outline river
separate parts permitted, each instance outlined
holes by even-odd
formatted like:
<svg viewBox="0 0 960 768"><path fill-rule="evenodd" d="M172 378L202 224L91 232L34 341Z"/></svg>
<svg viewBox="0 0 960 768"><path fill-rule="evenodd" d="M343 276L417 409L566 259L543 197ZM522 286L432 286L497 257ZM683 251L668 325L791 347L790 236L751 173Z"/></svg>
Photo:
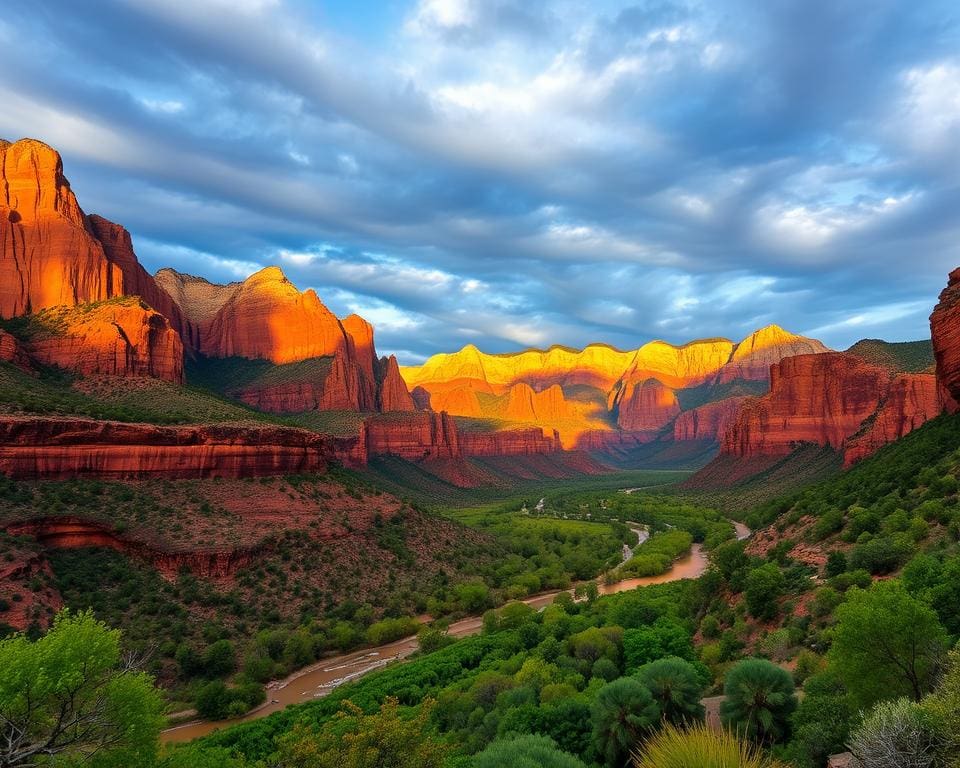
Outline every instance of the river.
<svg viewBox="0 0 960 768"><path fill-rule="evenodd" d="M351 681L392 662L405 659L417 650L417 640L414 636L373 648L323 660L309 667L299 670L267 691L267 703L239 718L222 721L194 721L165 730L161 735L162 740L169 743L186 742L206 735L221 728L261 718L288 706L307 702L327 694L339 685ZM699 577L706 569L708 562L700 544L694 544L687 555L675 561L671 569L657 576L625 579L608 584L598 583L599 595L608 595L630 590L643 586ZM450 624L448 631L451 636L459 638L479 633L482 626L482 617L474 616ZM523 602L538 610L552 604L558 595L573 589L544 592L528 597ZM737 538L741 540L750 536L750 530L741 523L734 522Z"/></svg>

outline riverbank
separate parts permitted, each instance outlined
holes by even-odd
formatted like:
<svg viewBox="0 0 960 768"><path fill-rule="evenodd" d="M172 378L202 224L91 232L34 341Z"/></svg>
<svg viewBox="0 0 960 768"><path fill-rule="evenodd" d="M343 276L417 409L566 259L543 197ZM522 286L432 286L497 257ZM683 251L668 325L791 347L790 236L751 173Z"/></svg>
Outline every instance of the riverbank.
<svg viewBox="0 0 960 768"><path fill-rule="evenodd" d="M412 655L418 648L416 635L374 648L369 648L336 657L325 659L298 671L268 688L266 703L239 718L222 721L195 721L171 727L161 734L162 741L169 743L187 742L206 735L218 729L261 718L292 705L304 703L328 694L337 687L393 662L402 661ZM643 586L699 577L707 569L708 559L700 544L694 544L688 554L678 559L669 570L656 576L623 579L610 584L597 583L599 595L614 594ZM453 623L448 628L449 636L459 638L479 633L482 627L482 616L472 616ZM572 588L564 590L555 590L531 595L521 601L538 610L552 604L559 594L574 592ZM750 535L750 530L741 523L733 522L737 537L742 540Z"/></svg>

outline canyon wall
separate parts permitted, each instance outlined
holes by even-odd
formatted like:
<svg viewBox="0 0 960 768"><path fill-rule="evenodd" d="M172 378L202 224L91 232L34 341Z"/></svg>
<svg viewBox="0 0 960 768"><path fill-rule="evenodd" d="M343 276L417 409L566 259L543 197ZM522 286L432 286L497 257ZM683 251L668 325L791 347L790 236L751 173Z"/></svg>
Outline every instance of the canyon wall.
<svg viewBox="0 0 960 768"><path fill-rule="evenodd" d="M563 450L559 434L556 430L548 430L537 428L522 428L487 432L469 431L460 432L459 439L462 455L479 457L533 455L555 453Z"/></svg>
<svg viewBox="0 0 960 768"><path fill-rule="evenodd" d="M960 408L960 329L960 267L950 273L947 287L940 294L939 301L930 318L931 333L936 365L936 374L945 408L955 414Z"/></svg>
<svg viewBox="0 0 960 768"><path fill-rule="evenodd" d="M108 479L242 477L324 471L331 459L350 461L357 451L352 440L337 441L307 430L268 425L260 426L213 425L201 426L158 426L73 418L2 416L0 420L0 473L16 478L39 479L65 479L75 477L95 477Z"/></svg>

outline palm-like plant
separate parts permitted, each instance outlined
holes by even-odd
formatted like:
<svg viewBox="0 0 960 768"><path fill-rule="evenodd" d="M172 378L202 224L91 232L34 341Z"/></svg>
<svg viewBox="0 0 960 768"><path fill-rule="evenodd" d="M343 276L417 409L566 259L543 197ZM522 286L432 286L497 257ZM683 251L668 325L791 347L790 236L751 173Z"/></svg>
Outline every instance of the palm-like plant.
<svg viewBox="0 0 960 768"><path fill-rule="evenodd" d="M650 691L660 710L661 717L675 726L704 719L704 707L700 702L703 692L703 686L695 668L691 663L677 657L667 657L645 665L638 670L636 676Z"/></svg>
<svg viewBox="0 0 960 768"><path fill-rule="evenodd" d="M789 718L796 706L796 699L793 681L789 673L769 661L754 658L741 661L731 669L726 678L724 687L725 701L721 704L720 715L725 726L758 743L771 743L782 740L787 735L789 728Z"/></svg>
<svg viewBox="0 0 960 768"><path fill-rule="evenodd" d="M594 743L599 754L607 766L621 766L644 732L651 728L658 721L659 709L650 692L640 681L634 678L621 678L606 685L599 691L592 713Z"/></svg>
<svg viewBox="0 0 960 768"><path fill-rule="evenodd" d="M783 763L769 758L758 748L748 742L741 740L728 731L714 731L701 723L682 731L668 724L647 742L634 759L634 768L739 768L787 768Z"/></svg>

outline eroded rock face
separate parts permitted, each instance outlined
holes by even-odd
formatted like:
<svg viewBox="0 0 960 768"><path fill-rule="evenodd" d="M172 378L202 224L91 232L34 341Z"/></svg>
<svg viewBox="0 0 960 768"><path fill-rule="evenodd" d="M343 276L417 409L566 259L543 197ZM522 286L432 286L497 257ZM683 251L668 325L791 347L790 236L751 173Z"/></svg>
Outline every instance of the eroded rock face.
<svg viewBox="0 0 960 768"><path fill-rule="evenodd" d="M719 441L736 418L740 407L746 398L742 397L733 397L724 399L695 408L680 414L674 423L673 434L673 439L678 441L699 440Z"/></svg>
<svg viewBox="0 0 960 768"><path fill-rule="evenodd" d="M648 379L640 383L626 383L617 399L617 423L624 431L659 431L672 422L680 412L680 406L675 394L671 389L655 379Z"/></svg>
<svg viewBox="0 0 960 768"><path fill-rule="evenodd" d="M301 293L277 267L267 267L240 283L207 325L201 327L201 352L214 357L235 356L266 359L279 364L345 353L347 348L346 334L339 321L322 303L312 289Z"/></svg>
<svg viewBox="0 0 960 768"><path fill-rule="evenodd" d="M930 374L901 374L894 378L879 409L865 432L856 436L846 443L844 454L845 465L850 465L870 455L883 446L904 436L924 423L940 414L942 405L936 377Z"/></svg>
<svg viewBox="0 0 960 768"><path fill-rule="evenodd" d="M39 141L25 139L14 143L0 142L0 317L10 318L54 306L99 301L124 293L123 276L120 270L112 268L100 244L86 227L84 215L64 175L60 154Z"/></svg>
<svg viewBox="0 0 960 768"><path fill-rule="evenodd" d="M29 357L16 338L6 331L0 330L0 361L11 363L28 372L31 368Z"/></svg>
<svg viewBox="0 0 960 768"><path fill-rule="evenodd" d="M948 285L940 294L939 301L930 318L932 340L936 364L936 374L941 390L943 402L949 412L956 413L960 408L960 331L960 267L950 273Z"/></svg>
<svg viewBox="0 0 960 768"><path fill-rule="evenodd" d="M336 441L306 430L276 426L209 425L205 426L158 426L73 418L0 416L0 472L12 477L30 479L62 479L76 477L96 477L105 479L243 477L323 471L332 458L348 462L358 454L355 440Z"/></svg>
<svg viewBox="0 0 960 768"><path fill-rule="evenodd" d="M179 336L165 317L148 307L137 298L126 298L78 308L46 311L42 316L56 326L54 330L25 343L24 347L31 357L47 365L55 365L82 375L149 376L177 383L183 383L183 347Z"/></svg>
<svg viewBox="0 0 960 768"><path fill-rule="evenodd" d="M771 392L762 398L747 398L723 438L720 454L744 457L781 456L789 454L798 444L809 443L844 450L849 447L848 463L868 455L887 442L902 436L939 412L933 378L923 374L895 376L887 369L869 364L857 357L841 353L827 353L786 358L771 369Z"/></svg>
<svg viewBox="0 0 960 768"><path fill-rule="evenodd" d="M479 418L482 414L481 406L475 389L469 386L429 393L420 386L415 391L426 393L427 397L427 403L430 409L437 412L444 411L452 415Z"/></svg>
<svg viewBox="0 0 960 768"><path fill-rule="evenodd" d="M819 354L829 351L827 347L817 340L793 334L776 325L770 325L755 332L739 343L733 351L730 361L720 370L719 383L726 383L736 380L762 381L769 380L771 366L786 357L808 354Z"/></svg>
<svg viewBox="0 0 960 768"><path fill-rule="evenodd" d="M368 456L391 455L414 461L456 458L462 456L458 431L452 417L445 413L414 412L372 417L365 421L365 433Z"/></svg>
<svg viewBox="0 0 960 768"><path fill-rule="evenodd" d="M463 455L480 457L530 455L555 453L563 450L559 434L556 430L536 428L526 428L484 432L462 431L459 438Z"/></svg>
<svg viewBox="0 0 960 768"><path fill-rule="evenodd" d="M562 388L555 384L539 392L534 391L530 386L524 383L519 383L512 386L509 391L504 416L508 420L542 423L555 422L577 417L576 411L566 402Z"/></svg>
<svg viewBox="0 0 960 768"><path fill-rule="evenodd" d="M379 412L416 411L416 406L400 374L398 364L394 355L380 359L377 363L378 403ZM371 351L372 349L372 334L371 336Z"/></svg>

